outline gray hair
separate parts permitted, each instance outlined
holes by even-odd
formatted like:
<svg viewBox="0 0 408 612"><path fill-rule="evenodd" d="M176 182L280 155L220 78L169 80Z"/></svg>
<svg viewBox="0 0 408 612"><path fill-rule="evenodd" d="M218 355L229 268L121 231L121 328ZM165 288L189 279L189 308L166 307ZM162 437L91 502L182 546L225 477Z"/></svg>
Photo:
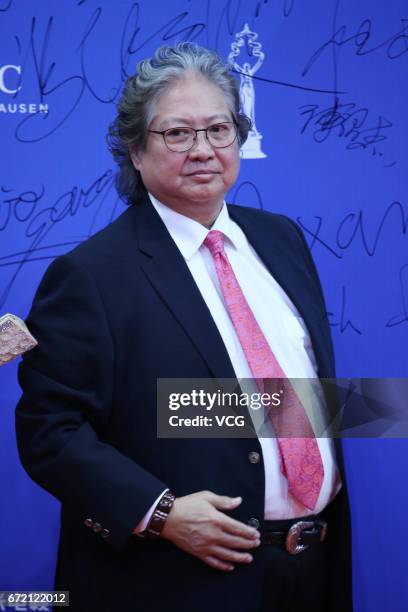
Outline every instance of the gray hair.
<svg viewBox="0 0 408 612"><path fill-rule="evenodd" d="M173 47L160 47L153 56L138 63L135 75L127 79L118 106L116 119L110 124L107 139L109 149L119 167L116 177L116 187L119 195L127 204L133 204L146 191L139 171L134 168L130 155L131 151L143 150L146 145L147 129L153 117L155 104L160 96L174 81L181 78L186 71L193 71L201 75L224 92L232 114L238 128L238 139L240 146L245 142L251 125L250 120L240 112L240 101L237 80L229 73L230 69L215 52L190 42L182 42Z"/></svg>

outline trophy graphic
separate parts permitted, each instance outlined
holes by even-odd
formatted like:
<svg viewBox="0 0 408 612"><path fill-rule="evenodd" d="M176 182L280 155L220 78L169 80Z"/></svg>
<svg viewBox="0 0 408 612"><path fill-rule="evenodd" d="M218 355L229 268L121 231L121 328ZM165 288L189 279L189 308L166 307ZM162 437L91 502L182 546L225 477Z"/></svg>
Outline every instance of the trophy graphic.
<svg viewBox="0 0 408 612"><path fill-rule="evenodd" d="M259 35L252 31L246 23L242 31L236 34L235 40L231 45L231 51L228 57L228 61L231 67L240 74L240 95L242 112L250 118L252 126L249 132L247 140L241 148L241 157L249 159L263 158L267 156L261 151L261 144L262 136L256 127L255 116L255 90L252 78L262 64L265 56L262 50L262 45L256 40ZM246 43L247 38L247 45L256 61L253 66L247 61L240 65L237 60L241 52L241 49Z"/></svg>

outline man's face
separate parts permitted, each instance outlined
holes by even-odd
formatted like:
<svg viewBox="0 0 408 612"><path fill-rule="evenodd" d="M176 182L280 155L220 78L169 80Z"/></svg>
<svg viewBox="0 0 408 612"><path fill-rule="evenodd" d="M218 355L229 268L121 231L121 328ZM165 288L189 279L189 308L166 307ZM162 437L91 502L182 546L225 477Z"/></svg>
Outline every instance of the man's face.
<svg viewBox="0 0 408 612"><path fill-rule="evenodd" d="M183 153L170 151L166 146L162 135L149 133L145 150L133 153L132 158L134 165L140 172L145 186L157 199L178 212L201 221L218 214L226 193L236 180L239 170L240 161L238 140L226 148L213 148L206 139L204 132L199 132L194 146L188 151ZM155 107L155 114L148 128L154 130L163 130L174 127L188 126L197 129L206 128L210 125L226 121L232 121L232 115L222 90L202 77L191 73L187 77L172 83L159 99Z"/></svg>

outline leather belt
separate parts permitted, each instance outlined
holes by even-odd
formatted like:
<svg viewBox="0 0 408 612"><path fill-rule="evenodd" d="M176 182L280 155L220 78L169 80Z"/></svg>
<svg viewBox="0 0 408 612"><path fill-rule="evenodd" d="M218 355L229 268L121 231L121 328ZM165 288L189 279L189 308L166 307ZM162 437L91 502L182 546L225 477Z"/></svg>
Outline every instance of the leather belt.
<svg viewBox="0 0 408 612"><path fill-rule="evenodd" d="M261 542L266 545L284 545L288 553L293 554L298 554L307 549L309 545L321 542L325 539L327 531L327 523L321 520L305 521L301 520L293 523L288 530L265 531L262 535Z"/></svg>

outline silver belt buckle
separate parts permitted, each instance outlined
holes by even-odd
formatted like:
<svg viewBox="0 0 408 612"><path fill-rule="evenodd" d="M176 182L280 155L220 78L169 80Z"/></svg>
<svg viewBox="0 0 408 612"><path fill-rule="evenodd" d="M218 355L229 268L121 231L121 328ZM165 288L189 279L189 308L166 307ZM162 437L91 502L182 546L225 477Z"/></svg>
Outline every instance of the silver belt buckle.
<svg viewBox="0 0 408 612"><path fill-rule="evenodd" d="M301 553L309 547L308 545L300 544L299 541L301 534L304 530L313 528L316 524L321 526L320 542L325 539L327 530L327 523L323 521L299 521L293 524L288 531L285 545L287 552L293 555Z"/></svg>

